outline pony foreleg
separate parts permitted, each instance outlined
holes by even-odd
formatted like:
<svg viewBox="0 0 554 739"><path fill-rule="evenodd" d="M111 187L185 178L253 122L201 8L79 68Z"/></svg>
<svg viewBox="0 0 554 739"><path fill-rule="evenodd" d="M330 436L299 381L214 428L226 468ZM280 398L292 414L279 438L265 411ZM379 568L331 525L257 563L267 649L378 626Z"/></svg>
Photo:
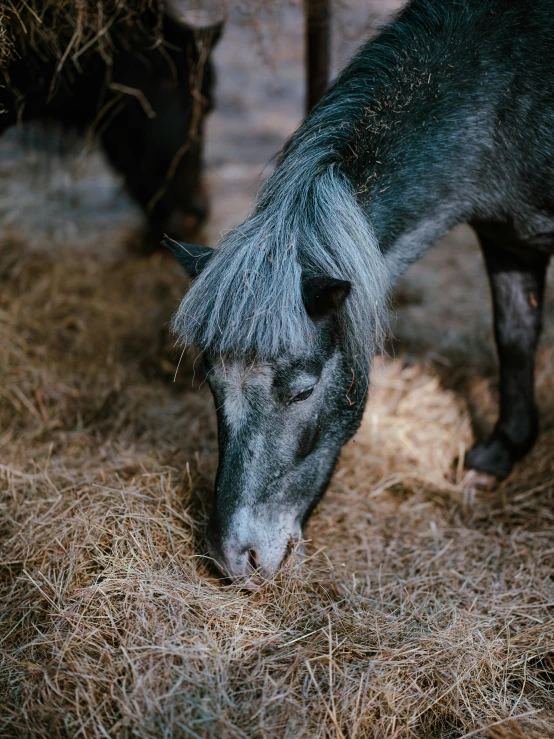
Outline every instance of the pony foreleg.
<svg viewBox="0 0 554 739"><path fill-rule="evenodd" d="M513 251L498 247L494 241L480 234L480 239L490 282L493 303L494 329L500 368L500 416L491 436L486 442L477 443L466 456L465 466L503 478L511 472L514 463L521 458L532 448L538 433L538 413L534 396L534 377L535 355L542 326L542 314L545 277L549 256L527 246Z"/></svg>

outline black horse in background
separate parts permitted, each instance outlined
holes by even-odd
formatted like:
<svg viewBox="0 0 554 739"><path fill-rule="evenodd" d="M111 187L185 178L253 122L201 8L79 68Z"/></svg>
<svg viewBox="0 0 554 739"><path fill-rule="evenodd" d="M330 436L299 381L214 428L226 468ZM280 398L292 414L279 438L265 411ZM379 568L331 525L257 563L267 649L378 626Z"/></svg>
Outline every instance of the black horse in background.
<svg viewBox="0 0 554 739"><path fill-rule="evenodd" d="M0 133L21 121L55 122L65 128L96 134L113 168L123 175L128 191L145 213L152 245L165 233L180 238L192 238L207 217L208 205L202 182L203 127L205 118L213 106L214 72L210 54L221 33L221 24L194 29L175 16L168 2L140 17L140 22L131 22L111 33L109 55L92 48L75 61L70 57L61 64L57 55L26 40L24 49L17 49L0 71Z"/></svg>

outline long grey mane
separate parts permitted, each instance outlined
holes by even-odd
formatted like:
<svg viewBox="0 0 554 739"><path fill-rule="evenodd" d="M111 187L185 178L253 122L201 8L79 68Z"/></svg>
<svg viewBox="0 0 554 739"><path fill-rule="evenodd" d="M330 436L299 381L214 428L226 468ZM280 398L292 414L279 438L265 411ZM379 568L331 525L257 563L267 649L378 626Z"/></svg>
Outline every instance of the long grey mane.
<svg viewBox="0 0 554 739"><path fill-rule="evenodd" d="M332 105L319 105L288 144L276 169L261 190L252 213L243 223L223 238L218 249L184 298L173 320L173 328L182 342L227 355L253 354L259 358L270 358L283 353L301 354L309 349L313 327L304 307L302 295L302 274L317 277L327 276L350 281L353 289L340 310L341 335L350 361L358 376L366 376L382 332L388 283L384 260L369 221L357 201L354 186L342 170L338 151L346 133L339 99ZM340 98L336 87L327 98Z"/></svg>

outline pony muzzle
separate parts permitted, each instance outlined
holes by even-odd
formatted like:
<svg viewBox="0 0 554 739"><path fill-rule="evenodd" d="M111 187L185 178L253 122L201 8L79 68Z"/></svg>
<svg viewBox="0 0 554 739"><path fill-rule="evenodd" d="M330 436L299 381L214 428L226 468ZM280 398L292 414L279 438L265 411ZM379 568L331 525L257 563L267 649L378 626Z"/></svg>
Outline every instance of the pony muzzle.
<svg viewBox="0 0 554 739"><path fill-rule="evenodd" d="M301 538L301 528L297 519L289 516L273 516L269 514L262 518L244 510L239 510L234 515L229 525L223 528L211 520L206 536L210 555L222 574L234 581L241 580L248 589L257 589L276 573L289 549L290 542Z"/></svg>

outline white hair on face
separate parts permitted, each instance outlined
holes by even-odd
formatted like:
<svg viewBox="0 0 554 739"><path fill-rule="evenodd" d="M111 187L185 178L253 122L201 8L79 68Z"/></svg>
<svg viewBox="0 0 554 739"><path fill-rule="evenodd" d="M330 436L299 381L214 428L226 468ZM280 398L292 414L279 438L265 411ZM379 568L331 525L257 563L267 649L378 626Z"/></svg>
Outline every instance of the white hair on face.
<svg viewBox="0 0 554 739"><path fill-rule="evenodd" d="M218 395L223 398L222 406L229 429L236 434L240 433L246 424L251 407L251 403L249 399L247 390L254 388L264 390L266 397L269 396L273 379L273 373L270 367L257 365L239 360L233 360L229 362L215 363L210 372L211 381L218 389Z"/></svg>

